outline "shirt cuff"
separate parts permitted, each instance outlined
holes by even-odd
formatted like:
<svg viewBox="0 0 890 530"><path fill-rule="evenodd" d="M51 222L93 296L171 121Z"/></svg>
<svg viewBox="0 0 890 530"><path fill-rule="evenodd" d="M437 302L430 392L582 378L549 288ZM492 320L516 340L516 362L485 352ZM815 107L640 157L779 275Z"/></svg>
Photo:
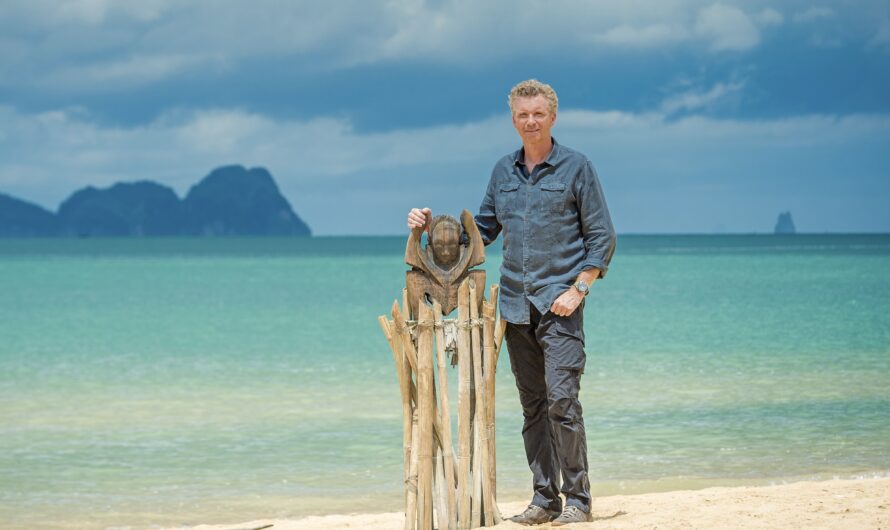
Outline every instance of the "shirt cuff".
<svg viewBox="0 0 890 530"><path fill-rule="evenodd" d="M607 272L608 267L604 261L600 259L596 258L586 258L582 264L581 271L592 269L592 268L600 269L600 274L599 278L604 278Z"/></svg>

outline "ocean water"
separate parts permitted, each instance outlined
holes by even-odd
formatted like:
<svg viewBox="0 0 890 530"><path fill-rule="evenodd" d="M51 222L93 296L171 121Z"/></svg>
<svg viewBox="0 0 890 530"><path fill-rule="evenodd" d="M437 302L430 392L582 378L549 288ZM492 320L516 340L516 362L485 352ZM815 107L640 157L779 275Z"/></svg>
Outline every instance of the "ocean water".
<svg viewBox="0 0 890 530"><path fill-rule="evenodd" d="M149 528L160 525L216 523L339 512L395 511L402 508L400 400L391 354L377 324L404 286L403 237L290 239L0 240L0 528ZM788 480L888 475L890 460L890 235L622 236L608 277L594 286L585 313L588 360L582 386L593 492L597 495L736 484L769 484ZM530 481L519 433L523 419L505 351L497 375L498 488L500 500L527 500ZM488 255L489 282L496 281L500 255L496 247Z"/></svg>

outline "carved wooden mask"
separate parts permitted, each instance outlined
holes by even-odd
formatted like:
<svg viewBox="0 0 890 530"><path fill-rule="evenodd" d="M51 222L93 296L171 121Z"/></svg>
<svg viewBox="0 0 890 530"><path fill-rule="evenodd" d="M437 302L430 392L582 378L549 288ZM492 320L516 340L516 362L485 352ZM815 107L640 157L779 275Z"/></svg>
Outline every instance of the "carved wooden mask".
<svg viewBox="0 0 890 530"><path fill-rule="evenodd" d="M470 269L484 262L484 245L473 217L467 210L462 210L460 224L455 218L445 215L436 216L431 223L429 241L425 248L421 245L423 229L417 228L412 230L407 242L405 257L405 262L413 268L406 273L406 283L412 315L416 317L418 300L428 297L439 302L445 315L449 314L457 305L457 293L460 283L472 274L477 286L477 304L481 303L485 286L485 271ZM461 227L468 237L469 246L460 245Z"/></svg>

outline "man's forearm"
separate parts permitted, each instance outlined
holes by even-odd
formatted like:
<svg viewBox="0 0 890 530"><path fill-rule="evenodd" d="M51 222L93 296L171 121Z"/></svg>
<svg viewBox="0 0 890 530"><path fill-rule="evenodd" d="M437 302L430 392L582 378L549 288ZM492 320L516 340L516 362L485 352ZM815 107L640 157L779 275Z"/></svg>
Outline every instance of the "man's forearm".
<svg viewBox="0 0 890 530"><path fill-rule="evenodd" d="M590 287L598 277L599 278L601 271L597 268L591 268L582 271L576 279L576 282L582 281Z"/></svg>

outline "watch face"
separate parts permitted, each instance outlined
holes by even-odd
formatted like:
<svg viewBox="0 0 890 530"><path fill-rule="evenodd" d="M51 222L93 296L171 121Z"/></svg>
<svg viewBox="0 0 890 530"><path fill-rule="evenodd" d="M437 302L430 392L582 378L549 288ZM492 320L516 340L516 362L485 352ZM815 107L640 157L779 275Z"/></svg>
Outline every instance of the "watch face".
<svg viewBox="0 0 890 530"><path fill-rule="evenodd" d="M578 281L575 285L578 290L583 293L587 292L589 287L588 286L585 281Z"/></svg>

